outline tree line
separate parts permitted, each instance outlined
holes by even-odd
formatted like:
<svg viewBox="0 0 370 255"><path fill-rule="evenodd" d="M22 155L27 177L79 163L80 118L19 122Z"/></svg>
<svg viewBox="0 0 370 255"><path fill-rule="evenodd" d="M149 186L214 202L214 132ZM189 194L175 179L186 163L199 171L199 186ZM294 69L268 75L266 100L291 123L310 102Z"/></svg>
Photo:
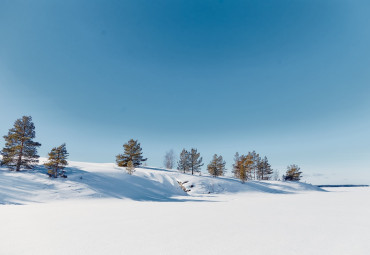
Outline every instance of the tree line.
<svg viewBox="0 0 370 255"><path fill-rule="evenodd" d="M24 116L15 121L13 127L9 129L8 134L3 136L5 140L5 145L0 154L2 158L0 165L5 166L12 171L31 170L39 163L39 156L37 151L41 144L34 141L36 136L34 123L31 116ZM278 171L272 169L266 156L262 157L254 151L244 155L235 154L232 169L232 173L234 177L239 179L243 182L251 180L266 180L277 179ZM137 140L131 139L123 145L123 154L116 155L116 162L119 167L125 167L128 174L133 174L136 168L148 159L143 157L141 145ZM68 154L65 142L62 145L52 148L48 155L48 160L44 164L50 178L67 177L65 169L68 164ZM183 149L180 154L177 164L177 168L181 173L201 174L201 167L204 166L203 159L195 147L189 150ZM221 155L214 154L211 160L207 166L207 171L211 176L216 177L225 175L226 171L226 163ZM294 164L287 167L287 171L283 176L283 180L290 181L299 181L302 173L297 165ZM164 161L164 166L169 169L175 169L175 155L173 149L165 154Z"/></svg>

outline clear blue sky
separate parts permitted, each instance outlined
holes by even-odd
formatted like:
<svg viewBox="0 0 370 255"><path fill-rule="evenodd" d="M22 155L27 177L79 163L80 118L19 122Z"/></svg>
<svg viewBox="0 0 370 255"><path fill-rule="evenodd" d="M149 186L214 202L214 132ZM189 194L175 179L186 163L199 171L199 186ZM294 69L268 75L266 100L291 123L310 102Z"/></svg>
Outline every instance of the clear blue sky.
<svg viewBox="0 0 370 255"><path fill-rule="evenodd" d="M178 153L184 148L197 147L207 164L214 153L224 155L230 171L234 152L245 153L254 150L268 157L273 167L283 173L288 164L296 163L303 169L305 180L315 183L370 183L370 1L344 0L332 0L200 1L195 0L141 1L26 1L0 0L0 134L5 135L15 120L23 115L32 115L36 127L37 141L41 142L40 155L45 157L51 148L66 141L71 161L114 162L116 154L122 152L122 144L131 138L139 139L149 165L162 166L164 152L172 148ZM0 147L5 144L1 138Z"/></svg>

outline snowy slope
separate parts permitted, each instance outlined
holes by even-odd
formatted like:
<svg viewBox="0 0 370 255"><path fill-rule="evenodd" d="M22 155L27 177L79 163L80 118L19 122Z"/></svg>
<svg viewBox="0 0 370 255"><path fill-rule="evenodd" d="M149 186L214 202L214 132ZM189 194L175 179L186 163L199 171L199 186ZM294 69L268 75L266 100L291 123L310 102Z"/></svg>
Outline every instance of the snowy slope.
<svg viewBox="0 0 370 255"><path fill-rule="evenodd" d="M192 254L213 255L233 254L238 255L250 254L267 255L310 255L315 254L332 255L343 254L360 255L369 253L370 219L370 188L339 188L324 192L317 187L302 183L276 182L248 182L243 184L232 178L215 178L207 176L193 176L163 169L139 168L132 177L126 174L125 170L112 164L102 164L75 162L70 162L67 179L49 179L41 167L34 171L15 173L4 169L0 170L0 202L6 205L0 205L0 254L13 255L72 255L129 254L188 255ZM179 186L178 182L182 183L187 193Z"/></svg>
<svg viewBox="0 0 370 255"><path fill-rule="evenodd" d="M0 203L10 203L21 204L33 202L44 202L62 199L105 198L109 198L128 199L140 201L171 201L181 199L188 199L206 194L211 194L247 192L280 193L293 193L307 191L321 191L318 187L302 183L278 182L271 181L261 182L254 181L241 184L239 180L223 177L219 178L215 178L208 176L193 176L189 174L182 174L175 170L169 170L154 168L138 168L135 173L131 176L127 174L124 168L121 168L112 163L98 163L70 162L67 172L68 178L51 179L45 174L46 170L41 166L36 169L31 171L11 172L4 168L0 169ZM180 187L179 183L184 186Z"/></svg>

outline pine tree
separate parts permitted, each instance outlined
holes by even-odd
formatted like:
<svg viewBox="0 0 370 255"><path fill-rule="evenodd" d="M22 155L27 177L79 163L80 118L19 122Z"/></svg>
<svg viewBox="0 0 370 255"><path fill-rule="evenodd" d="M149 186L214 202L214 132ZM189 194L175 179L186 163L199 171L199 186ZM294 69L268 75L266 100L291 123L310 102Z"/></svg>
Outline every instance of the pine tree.
<svg viewBox="0 0 370 255"><path fill-rule="evenodd" d="M69 154L66 149L66 145L65 143L58 147L54 147L48 154L49 157L47 162L43 165L48 169L48 173L50 177L52 177L56 178L59 176L66 178L67 177L64 170L67 165L68 165L67 159L69 155Z"/></svg>
<svg viewBox="0 0 370 255"><path fill-rule="evenodd" d="M210 175L214 176L215 177L224 175L226 169L225 168L226 163L223 159L221 155L219 156L216 154L214 154L213 158L209 164L207 165L207 169Z"/></svg>
<svg viewBox="0 0 370 255"><path fill-rule="evenodd" d="M129 161L127 164L126 170L128 173L128 174L132 175L135 170L135 168L132 161Z"/></svg>
<svg viewBox="0 0 370 255"><path fill-rule="evenodd" d="M173 169L175 164L175 157L174 152L172 149L166 153L164 159L164 167L168 169Z"/></svg>
<svg viewBox="0 0 370 255"><path fill-rule="evenodd" d="M253 163L251 170L250 180L251 179L255 180L259 177L257 177L258 167L259 162L260 164L261 159L258 153L257 153L253 150L254 151L250 152L249 153L252 159Z"/></svg>
<svg viewBox="0 0 370 255"><path fill-rule="evenodd" d="M263 159L258 162L257 167L257 176L258 180L268 180L270 179L273 172L273 171L270 164L269 163L267 158L266 155Z"/></svg>
<svg viewBox="0 0 370 255"><path fill-rule="evenodd" d="M253 157L250 152L247 156L243 155L240 156L238 161L236 165L236 170L238 173L239 178L243 184L246 180L251 179L251 173L253 168L254 160L253 162Z"/></svg>
<svg viewBox="0 0 370 255"><path fill-rule="evenodd" d="M235 178L239 178L238 163L240 159L240 156L238 152L237 151L234 157L234 161L233 168L232 172Z"/></svg>
<svg viewBox="0 0 370 255"><path fill-rule="evenodd" d="M247 177L246 168L244 164L243 163L243 159L241 159L238 165L238 170L239 174L238 172L239 177L243 184L246 181Z"/></svg>
<svg viewBox="0 0 370 255"><path fill-rule="evenodd" d="M5 147L2 149L1 154L3 157L2 161L2 165L7 166L11 170L19 171L22 169L33 169L38 162L39 155L37 155L37 148L41 146L41 144L32 140L35 138L35 127L31 116L24 116L21 118L16 120L13 128L9 129L8 135L4 135L5 143Z"/></svg>
<svg viewBox="0 0 370 255"><path fill-rule="evenodd" d="M289 166L288 165L286 173L283 177L284 180L287 181L299 181L301 177L302 172L300 172L300 167L297 165L294 164Z"/></svg>
<svg viewBox="0 0 370 255"><path fill-rule="evenodd" d="M197 152L197 149L192 148L189 154L189 166L191 170L192 176L194 173L195 172L199 172L200 174L200 169L204 164L202 162L202 157L200 157L200 153Z"/></svg>
<svg viewBox="0 0 370 255"><path fill-rule="evenodd" d="M184 173L188 172L190 168L190 161L189 152L186 150L184 148L180 154L180 155L178 163L178 170L182 171Z"/></svg>
<svg viewBox="0 0 370 255"><path fill-rule="evenodd" d="M143 162L147 160L147 158L143 158L142 153L142 149L140 146L140 142L139 144L137 140L130 139L127 143L123 145L124 149L124 154L120 154L116 156L116 161L118 166L121 167L127 167L128 162L131 161L133 162L133 166L136 167L140 166Z"/></svg>

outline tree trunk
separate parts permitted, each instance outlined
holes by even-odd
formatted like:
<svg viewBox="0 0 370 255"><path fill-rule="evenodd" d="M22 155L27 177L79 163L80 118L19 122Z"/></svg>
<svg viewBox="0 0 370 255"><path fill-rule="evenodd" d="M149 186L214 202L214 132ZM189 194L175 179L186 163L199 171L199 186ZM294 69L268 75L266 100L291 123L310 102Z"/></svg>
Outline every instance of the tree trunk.
<svg viewBox="0 0 370 255"><path fill-rule="evenodd" d="M20 169L22 157L23 146L22 145L21 150L17 161L16 170L16 171L20 171Z"/></svg>
<svg viewBox="0 0 370 255"><path fill-rule="evenodd" d="M23 154L23 150L24 144L23 140L22 140L20 153L18 159L16 169L16 171L20 171L21 163Z"/></svg>
<svg viewBox="0 0 370 255"><path fill-rule="evenodd" d="M20 171L22 157L23 155L24 142L23 137L24 139L26 131L26 127L27 126L23 125L23 134L21 138L22 139L21 146L20 154L19 155L17 164L16 169L16 171Z"/></svg>

